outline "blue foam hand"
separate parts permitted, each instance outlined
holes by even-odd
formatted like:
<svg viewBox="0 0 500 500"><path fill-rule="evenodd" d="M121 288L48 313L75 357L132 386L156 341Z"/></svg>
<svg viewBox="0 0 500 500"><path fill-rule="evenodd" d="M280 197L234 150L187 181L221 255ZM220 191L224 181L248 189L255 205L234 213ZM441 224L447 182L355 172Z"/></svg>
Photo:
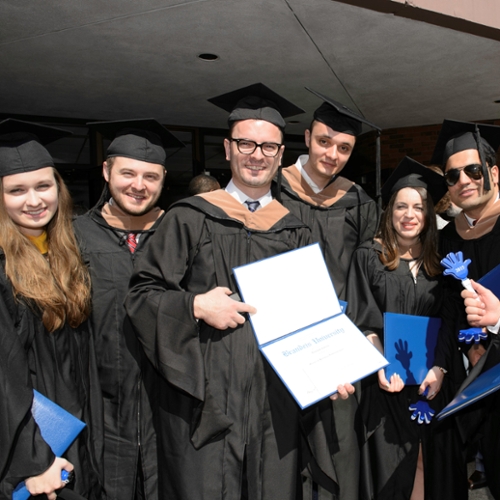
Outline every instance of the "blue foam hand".
<svg viewBox="0 0 500 500"><path fill-rule="evenodd" d="M468 266L472 261L469 259L463 260L463 253L460 251L456 253L450 252L446 257L441 260L441 264L445 269L443 273L445 275L450 275L456 278L456 279L463 280L467 279L468 271Z"/></svg>
<svg viewBox="0 0 500 500"><path fill-rule="evenodd" d="M470 344L474 341L476 344L483 340L487 339L488 337L487 333L484 332L482 328L473 327L465 330L460 330L458 337L458 341Z"/></svg>
<svg viewBox="0 0 500 500"><path fill-rule="evenodd" d="M435 414L435 412L429 405L426 401L419 400L415 403L409 406L409 410L413 412L411 416L411 420L417 420L418 425L424 423L430 424L432 418Z"/></svg>

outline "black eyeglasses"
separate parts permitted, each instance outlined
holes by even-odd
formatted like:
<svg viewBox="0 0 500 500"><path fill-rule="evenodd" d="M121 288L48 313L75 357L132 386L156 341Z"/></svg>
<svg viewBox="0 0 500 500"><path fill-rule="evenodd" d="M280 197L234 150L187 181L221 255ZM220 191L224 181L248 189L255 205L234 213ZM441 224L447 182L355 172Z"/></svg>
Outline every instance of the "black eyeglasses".
<svg viewBox="0 0 500 500"><path fill-rule="evenodd" d="M276 157L279 151L282 144L279 144L270 142L266 142L259 144L254 141L249 140L245 139L241 139L229 138L229 141L237 143L238 152L248 155L253 154L257 147L260 147L263 155L267 157Z"/></svg>
<svg viewBox="0 0 500 500"><path fill-rule="evenodd" d="M478 164L472 164L466 166L462 168L452 169L448 170L444 175L445 180L448 186L453 186L459 181L461 171L463 171L470 179L477 180L481 179L483 175L482 172L482 165Z"/></svg>

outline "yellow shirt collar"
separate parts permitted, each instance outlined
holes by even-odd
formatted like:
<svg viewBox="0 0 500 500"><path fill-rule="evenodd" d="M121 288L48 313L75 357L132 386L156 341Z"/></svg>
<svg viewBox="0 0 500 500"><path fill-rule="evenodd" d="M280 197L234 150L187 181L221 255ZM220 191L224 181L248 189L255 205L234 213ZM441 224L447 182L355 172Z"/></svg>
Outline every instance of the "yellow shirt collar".
<svg viewBox="0 0 500 500"><path fill-rule="evenodd" d="M47 231L43 231L41 235L37 236L31 236L27 235L28 239L33 243L43 256L44 255L48 253Z"/></svg>

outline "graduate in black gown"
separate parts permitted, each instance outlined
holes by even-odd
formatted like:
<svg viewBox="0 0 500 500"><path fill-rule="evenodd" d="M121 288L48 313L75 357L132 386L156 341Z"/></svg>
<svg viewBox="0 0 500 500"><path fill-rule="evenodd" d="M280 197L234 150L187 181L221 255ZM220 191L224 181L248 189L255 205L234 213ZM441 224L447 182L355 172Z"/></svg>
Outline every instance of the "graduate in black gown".
<svg viewBox="0 0 500 500"><path fill-rule="evenodd" d="M444 120L436 145L432 161L441 165L445 176L451 201L463 211L440 232L440 252L444 256L451 252L462 251L464 259L470 259L467 277L477 281L500 264L500 228L499 169L495 153L500 145L500 126ZM469 328L461 295L463 288L461 282L448 275L444 279L446 309L449 310L443 331L446 335L440 336L436 352L440 364L449 371L445 378L452 377L457 385L457 390L464 390L477 376L500 362L500 336L486 332L487 339L468 344L458 341L459 330ZM500 457L500 395L495 393L459 412L455 416L464 440L471 444L478 443L483 459L487 483L494 497L500 499L500 475L497 470ZM468 358L470 371L466 379L463 367L462 353Z"/></svg>
<svg viewBox="0 0 500 500"><path fill-rule="evenodd" d="M348 314L373 344L383 352L384 332L383 313L387 312L436 317L440 315L441 297L441 269L437 252L437 233L433 202L437 202L446 192L443 177L406 157L385 184L382 197L387 204L377 236L374 240L361 245L354 254L348 281ZM417 402L425 384L406 387L399 373L387 380L383 369L376 374L365 379L362 385L360 406L366 428L366 436L369 450L373 491L363 495L378 500L456 499L467 497L465 463L460 452L460 442L452 424L442 425L434 421L429 424L419 424L411 419L410 405ZM439 411L446 403L446 391L442 390L437 397L434 393L428 394L427 399L434 410Z"/></svg>
<svg viewBox="0 0 500 500"><path fill-rule="evenodd" d="M256 311L249 305L234 300L228 296L237 290L232 268L294 249L310 242L310 230L271 196L270 187L283 153L282 134L285 123L281 114L293 106L262 86L256 84L221 100L230 102L229 135L224 141L226 156L231 165L232 179L226 188L185 199L175 204L166 214L132 277L130 291L125 303L128 314L148 356L162 375L159 405L160 498L208 500L227 499L293 500L302 498L302 470L313 451L319 456L315 473L332 478L332 464L315 406L303 412L259 351L251 326L242 314Z"/></svg>
<svg viewBox="0 0 500 500"><path fill-rule="evenodd" d="M90 278L79 253L71 222L71 198L48 152L42 145L69 134L60 130L15 120L6 120L0 124L0 283L0 395L2 402L0 416L0 498L11 498L13 489L24 480L30 494L46 494L49 500L57 498L55 491L66 486L61 479L61 470L74 471L75 479L66 487L90 500L101 498L100 464L102 449L102 408L92 341L86 322L90 309ZM86 426L62 458L56 458L43 439L31 413L33 388L84 422Z"/></svg>
<svg viewBox="0 0 500 500"><path fill-rule="evenodd" d="M90 211L74 220L74 226L84 260L90 271L92 282L92 312L90 318L95 346L100 385L103 396L104 426L104 485L108 500L157 500L158 469L152 405L156 402L157 374L145 355L126 316L123 304L134 267L152 238L165 212L157 206L166 176L165 160L166 156L165 147L180 148L182 144L154 119L141 120L124 120L92 123L88 126L111 140L103 167L103 173L106 183L100 199Z"/></svg>
<svg viewBox="0 0 500 500"><path fill-rule="evenodd" d="M360 244L374 237L380 218L380 211L377 205L360 186L342 176L343 170L352 154L358 137L362 132L363 124L376 128L376 126L342 104L313 90L307 89L324 102L315 111L311 125L305 132L305 141L308 148L308 155L301 155L294 164L282 169L278 175L277 186L281 186L279 197L284 206L311 228L313 241L320 243L337 296L345 301L347 275L353 253ZM331 424L333 440L330 444L340 496L337 500L359 500L359 467L360 459L356 415L358 406L357 393L347 399L338 399L332 403L333 417ZM333 498L320 490L322 498Z"/></svg>

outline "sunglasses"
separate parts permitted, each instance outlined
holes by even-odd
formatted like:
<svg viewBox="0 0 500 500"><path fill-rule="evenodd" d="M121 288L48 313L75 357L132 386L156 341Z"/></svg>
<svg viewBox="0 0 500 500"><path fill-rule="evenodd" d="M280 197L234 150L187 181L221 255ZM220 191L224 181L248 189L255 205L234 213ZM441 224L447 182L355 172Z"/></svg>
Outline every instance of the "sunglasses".
<svg viewBox="0 0 500 500"><path fill-rule="evenodd" d="M463 171L470 179L477 180L481 179L483 175L482 172L482 165L478 164L472 164L466 166L462 168L452 169L448 170L444 175L445 180L448 186L454 186L458 181L460 177L460 173Z"/></svg>

